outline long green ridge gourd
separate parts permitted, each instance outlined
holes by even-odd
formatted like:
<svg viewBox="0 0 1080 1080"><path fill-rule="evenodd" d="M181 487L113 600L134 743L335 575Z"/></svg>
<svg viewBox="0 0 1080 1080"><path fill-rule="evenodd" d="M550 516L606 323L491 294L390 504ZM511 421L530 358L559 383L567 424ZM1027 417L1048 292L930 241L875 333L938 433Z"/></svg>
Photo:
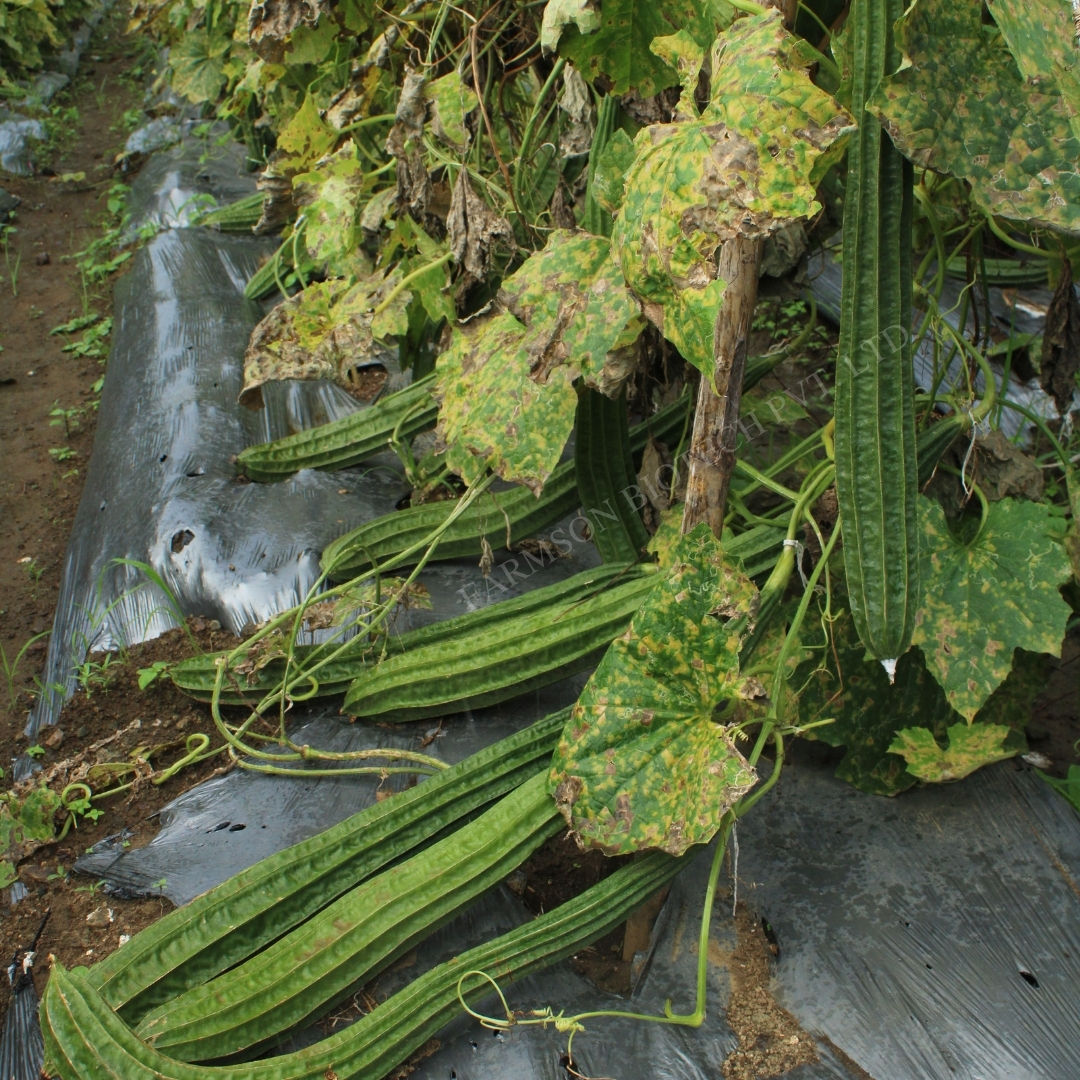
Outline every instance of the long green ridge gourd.
<svg viewBox="0 0 1080 1080"><path fill-rule="evenodd" d="M392 656L369 668L351 684L341 711L355 717L393 722L420 719L499 703L548 685L593 664L627 624L653 586L654 565L624 568L623 578L584 598L548 606L537 613Z"/></svg>
<svg viewBox="0 0 1080 1080"><path fill-rule="evenodd" d="M546 776L538 772L478 817L417 854L362 883L248 961L170 1001L145 1016L135 1032L158 1049L183 1061L207 1061L252 1052L325 1013L489 888L501 881L564 824L547 791Z"/></svg>
<svg viewBox="0 0 1080 1080"><path fill-rule="evenodd" d="M138 1038L98 995L81 967L69 972L55 963L42 1000L42 1025L46 1055L45 1073L66 1080L324 1080L333 1074L342 1080L381 1080L461 1012L459 981L463 998L475 1004L490 991L490 983L476 972L483 972L503 985L557 962L603 936L673 877L685 860L655 853L626 865L575 898L496 939L474 947L424 973L352 1025L311 1046L295 1052L251 1062L214 1067L187 1064L163 1054Z"/></svg>
<svg viewBox="0 0 1080 1080"><path fill-rule="evenodd" d="M416 851L442 832L525 781L549 758L570 712L566 708L474 754L424 782L370 806L318 834L258 862L155 922L89 971L88 979L105 1001L129 1022L137 1022L146 1012L211 979L255 953L376 872Z"/></svg>
<svg viewBox="0 0 1080 1080"><path fill-rule="evenodd" d="M339 469L354 465L387 448L396 432L400 438L409 438L433 426L437 416L437 405L431 393L435 376L430 374L402 389L388 394L370 406L342 418L270 442L249 446L237 455L236 466L243 474L255 481L272 481L284 479L303 468Z"/></svg>
<svg viewBox="0 0 1080 1080"><path fill-rule="evenodd" d="M547 617L629 574L640 574L626 565L610 565L580 572L564 580L398 635L393 634L373 645L366 636L358 633L336 659L325 664L310 678L303 673L326 652L326 645L297 646L294 651L293 669L301 679L298 684L308 698L344 694L353 681L387 657L442 643L451 644L462 635L476 636L480 631L536 616ZM227 704L244 704L279 687L286 668L284 658L272 660L244 677L228 671L218 700ZM227 651L197 655L179 662L168 671L176 687L199 700L212 700L220 660L230 655ZM489 586L491 592L508 587L494 581Z"/></svg>
<svg viewBox="0 0 1080 1080"><path fill-rule="evenodd" d="M880 79L896 68L901 58L893 43L892 25L904 12L903 0L853 0L848 17L853 73L851 110L859 125L849 146L843 221L843 269L835 419L836 486L843 534L844 563L852 615L860 638L869 655L882 661L892 679L897 658L909 647L918 597L917 474L912 357L912 169L864 106Z"/></svg>
<svg viewBox="0 0 1080 1080"><path fill-rule="evenodd" d="M637 476L633 465L625 396L613 399L584 386L579 392L576 420L575 466L578 490L584 512L590 524L591 538L604 562L627 562L639 559L649 543L649 535L639 514L636 501L631 496L637 494Z"/></svg>
<svg viewBox="0 0 1080 1080"><path fill-rule="evenodd" d="M569 461L558 465L548 478L539 497L523 484L500 492L488 491L441 534L431 558L442 560L481 556L482 538L486 538L493 550L510 547L561 519L587 500L579 492L577 461ZM406 508L367 522L329 544L324 550L320 567L337 581L379 563L386 570L409 565L420 558L419 552L407 561L396 556L420 543L444 522L454 508L454 502L443 501ZM680 398L629 430L630 452L640 456L650 438L663 442L677 439L685 425L690 400ZM565 535L556 533L552 540L557 550L569 543ZM601 455L605 448L601 445L596 448Z"/></svg>

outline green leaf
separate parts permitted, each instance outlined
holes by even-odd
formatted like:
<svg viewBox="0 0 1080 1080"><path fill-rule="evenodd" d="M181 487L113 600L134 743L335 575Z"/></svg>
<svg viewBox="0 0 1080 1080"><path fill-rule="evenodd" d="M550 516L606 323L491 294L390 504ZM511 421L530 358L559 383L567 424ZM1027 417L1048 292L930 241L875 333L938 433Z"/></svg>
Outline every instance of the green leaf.
<svg viewBox="0 0 1080 1080"><path fill-rule="evenodd" d="M321 161L317 170L296 175L292 181L298 207L303 211L305 219L303 238L309 253L318 266L341 272L356 250L358 243L356 219L367 185L362 163L357 159L354 144L349 140L332 156Z"/></svg>
<svg viewBox="0 0 1080 1080"><path fill-rule="evenodd" d="M559 52L572 61L590 82L604 75L612 83L608 92L621 95L632 91L644 99L678 82L678 73L650 49L653 40L685 29L700 43L707 46L719 29L730 24L734 10L725 0L669 0L663 4L650 0L605 0L601 6L598 25L593 29L593 16L584 3L572 0L545 11L542 39L545 48L552 48L557 41ZM566 28L573 22L581 31Z"/></svg>
<svg viewBox="0 0 1080 1080"><path fill-rule="evenodd" d="M712 101L699 119L647 127L635 139L636 157L626 174L623 205L615 223L611 244L628 284L642 302L645 314L694 366L710 376L713 369L713 331L723 289L714 272L720 244L740 234L764 236L787 221L809 216L820 210L812 180L820 157L850 122L845 113L809 80L806 62L774 12L739 20L713 45Z"/></svg>
<svg viewBox="0 0 1080 1080"><path fill-rule="evenodd" d="M574 707L553 759L550 782L557 804L580 843L616 855L655 847L678 856L691 845L707 842L719 828L725 814L756 782L756 773L735 746L729 729L713 715L723 706L728 721L737 721L740 707L764 695L761 685L739 673L739 648L751 628L759 597L752 583L724 564L718 543L703 523L679 542L671 568L645 600L627 632L612 644Z"/></svg>
<svg viewBox="0 0 1080 1080"><path fill-rule="evenodd" d="M930 731L924 728L903 728L899 732L888 750L903 757L907 764L907 770L920 780L933 783L962 779L984 765L1014 756L1017 751L1002 746L1012 731L1008 726L978 723L950 725L947 731L948 742L945 747L940 746Z"/></svg>
<svg viewBox="0 0 1080 1080"><path fill-rule="evenodd" d="M912 640L926 653L928 666L944 690L949 703L969 722L1011 669L1015 647L1058 656L1070 611L1058 588L1071 577L1071 569L1061 542L1062 523L1049 505L1006 499L988 505L980 533L968 544L956 538L949 528L940 505L924 496L919 501L921 579L924 593Z"/></svg>
<svg viewBox="0 0 1080 1080"><path fill-rule="evenodd" d="M202 27L184 33L170 49L171 87L191 102L198 104L216 101L225 83L224 60L230 46L229 37L215 35Z"/></svg>
<svg viewBox="0 0 1080 1080"><path fill-rule="evenodd" d="M465 123L466 116L477 107L478 99L474 90L464 82L457 69L424 85L424 97L432 103L431 128L435 135L454 150L464 151L470 141L470 134Z"/></svg>
<svg viewBox="0 0 1080 1080"><path fill-rule="evenodd" d="M616 392L628 365L627 356L643 325L636 306L610 257L607 239L558 229L541 252L533 255L504 283L494 310L457 328L449 347L438 359L439 431L448 446L447 464L471 483L489 466L506 479L521 481L538 492L560 457L573 426L577 396L572 384L578 377L606 392Z"/></svg>
<svg viewBox="0 0 1080 1080"><path fill-rule="evenodd" d="M988 213L1071 232L1080 232L1080 135L1076 121L1076 66L1063 68L1053 60L1063 46L1048 45L1046 39L1028 40L1035 30L1016 17L1014 6L994 5L1020 56L1020 68L1002 37L982 26L980 5L949 0L918 0L898 25L897 40L908 62L880 86L869 107L880 117L897 148L918 166L959 177L970 182L974 199ZM1063 43L1070 34L1065 4L1052 0L1031 0L1026 6L1034 23L1060 28ZM1047 52L1046 58L1035 59L1034 50Z"/></svg>

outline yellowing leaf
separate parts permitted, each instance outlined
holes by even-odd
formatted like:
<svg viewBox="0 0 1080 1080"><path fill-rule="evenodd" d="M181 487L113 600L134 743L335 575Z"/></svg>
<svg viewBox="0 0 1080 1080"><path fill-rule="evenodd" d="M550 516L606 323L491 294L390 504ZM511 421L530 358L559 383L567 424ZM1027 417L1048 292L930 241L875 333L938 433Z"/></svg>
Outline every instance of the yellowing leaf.
<svg viewBox="0 0 1080 1080"><path fill-rule="evenodd" d="M725 565L717 542L704 523L678 542L670 570L647 597L627 632L612 644L575 705L555 753L549 781L557 804L580 843L616 855L654 847L678 855L694 844L707 842L716 832L729 808L756 783L756 774L735 745L722 719L736 720L739 707L765 694L758 683L739 672L739 648L753 624L758 595L752 583ZM720 709L732 715L717 718Z"/></svg>
<svg viewBox="0 0 1080 1080"><path fill-rule="evenodd" d="M355 220L367 186L362 164L357 158L351 139L329 158L322 161L314 171L299 174L292 179L297 204L303 212L305 220L303 235L305 244L313 260L321 267L340 271L359 245Z"/></svg>
<svg viewBox="0 0 1080 1080"><path fill-rule="evenodd" d="M924 496L918 501L921 536L920 571L925 590L912 639L924 651L929 669L945 691L949 703L969 722L1010 671L1016 647L1058 656L1070 610L1058 589L1072 574L1060 537L1062 524L1048 505L1008 499L990 503L980 532L969 544L955 538L939 505Z"/></svg>
<svg viewBox="0 0 1080 1080"><path fill-rule="evenodd" d="M449 348L438 358L439 432L448 447L447 463L470 483L490 467L507 480L519 480L538 492L559 459L574 423L577 395L572 384L579 377L608 393L618 391L625 355L643 327L637 308L610 257L606 238L556 230L546 245L505 281L494 310L457 328Z"/></svg>
<svg viewBox="0 0 1080 1080"><path fill-rule="evenodd" d="M311 284L297 295L279 303L253 330L244 359L244 382L239 401L252 408L261 405L261 385L267 381L291 379L330 379L349 390L353 384L355 371L367 363L378 362L390 339L407 331L407 307L410 295L407 291L393 292L399 278L396 274L386 279L377 274L354 283L339 279Z"/></svg>
<svg viewBox="0 0 1080 1080"><path fill-rule="evenodd" d="M904 757L908 771L924 782L942 782L961 779L984 765L1014 756L1018 750L1004 748L1003 743L1011 733L1011 729L1003 725L975 723L951 725L948 729L948 745L941 748L930 731L924 728L906 728L899 731L888 751Z"/></svg>
<svg viewBox="0 0 1080 1080"><path fill-rule="evenodd" d="M821 157L851 121L831 98L811 84L806 61L774 12L737 21L714 45L711 101L701 118L645 128L635 139L636 157L626 173L623 205L614 227L612 246L628 284L642 302L646 315L689 361L706 374L713 371L713 329L724 285L716 280L716 256L721 244L737 235L765 236L790 220L807 217L818 211L813 180Z"/></svg>
<svg viewBox="0 0 1080 1080"><path fill-rule="evenodd" d="M1065 42L1071 36L1065 2L1058 0L1025 0L1028 16L1022 17L1016 4L994 3L993 7L1018 58L1006 46L1006 40L982 25L980 5L952 0L918 0L898 24L897 41L908 61L881 85L871 103L896 145L915 165L964 178L971 184L973 197L987 212L1071 232L1080 232L1080 133L1077 66L1066 59ZM1033 25L1047 27L1045 38Z"/></svg>

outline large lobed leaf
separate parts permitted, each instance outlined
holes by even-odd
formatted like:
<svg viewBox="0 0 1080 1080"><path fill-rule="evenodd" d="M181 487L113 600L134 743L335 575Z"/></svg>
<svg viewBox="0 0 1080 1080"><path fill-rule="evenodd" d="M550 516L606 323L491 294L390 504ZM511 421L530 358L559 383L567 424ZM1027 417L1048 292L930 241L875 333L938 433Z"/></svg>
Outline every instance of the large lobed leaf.
<svg viewBox="0 0 1080 1080"><path fill-rule="evenodd" d="M538 492L560 457L573 426L577 397L573 383L578 377L606 392L616 392L629 370L628 355L644 324L611 256L606 238L558 229L541 252L534 254L504 283L493 310L457 327L450 345L438 358L439 433L448 446L448 465L471 483L489 467L506 479L523 482Z"/></svg>
<svg viewBox="0 0 1080 1080"><path fill-rule="evenodd" d="M626 633L613 642L574 707L553 760L550 782L557 804L580 843L616 855L655 847L676 855L713 837L727 811L757 781L755 772L734 745L730 732L713 716L722 705L736 711L739 705L765 695L758 682L739 673L739 649L752 626L758 598L753 584L724 563L718 543L703 523L676 544L670 569L639 609Z"/></svg>
<svg viewBox="0 0 1080 1080"><path fill-rule="evenodd" d="M870 106L878 114L899 150L919 166L960 177L970 182L974 198L987 212L1071 232L1080 232L1080 134L1077 62L1067 5L1061 0L1000 0L990 5L1004 36L992 33L981 23L981 4L951 0L918 0L898 24L897 39L908 63L882 83Z"/></svg>
<svg viewBox="0 0 1080 1080"><path fill-rule="evenodd" d="M1006 498L989 504L979 534L968 543L958 539L949 528L940 505L924 496L919 501L921 577L926 586L912 639L926 654L928 667L944 690L950 705L970 722L988 698L1010 673L1015 648L1059 656L1070 609L1058 590L1071 576L1071 569L1061 541L1062 523L1049 505Z"/></svg>
<svg viewBox="0 0 1080 1080"><path fill-rule="evenodd" d="M819 210L814 184L821 157L850 124L850 119L828 94L813 86L797 42L783 28L776 10L763 15L741 19L717 38L711 54L711 100L699 118L644 128L635 139L636 156L626 173L623 205L615 224L612 243L629 286L639 298L648 317L691 363L710 376L713 369L713 330L724 287L715 277L716 254L721 244L737 235L765 236L787 221L808 217ZM679 39L672 36L662 45L666 55Z"/></svg>

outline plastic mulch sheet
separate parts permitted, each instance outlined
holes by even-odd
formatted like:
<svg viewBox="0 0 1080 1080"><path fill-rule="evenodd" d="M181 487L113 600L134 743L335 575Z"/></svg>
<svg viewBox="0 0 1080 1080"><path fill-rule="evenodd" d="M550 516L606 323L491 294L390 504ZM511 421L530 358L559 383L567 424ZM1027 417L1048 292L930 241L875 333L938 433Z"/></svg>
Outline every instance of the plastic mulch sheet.
<svg viewBox="0 0 1080 1080"><path fill-rule="evenodd" d="M613 1018L590 1019L573 1045L579 1074L623 1080L717 1080L738 1044L724 1012L737 977L731 892L774 932L777 952L762 988L792 1013L817 1057L782 1074L795 1080L871 1077L875 1080L1067 1080L1080 1075L1080 818L1027 767L1013 761L989 768L957 785L914 791L891 801L859 793L834 778L814 747L799 748L777 788L740 823L716 906L709 952L707 1018L699 1029ZM280 485L237 484L229 459L246 445L337 415L355 405L329 385L284 385L268 393L265 413L248 413L236 404L243 347L259 311L239 294L263 247L259 242L181 227L161 234L142 252L117 294L115 339L95 447L69 553L49 677L64 677L78 648L146 638L174 624L175 616L118 556L150 563L188 611L215 616L233 630L298 600L314 576L321 547L352 525L390 510L406 489L393 459L331 476L307 471ZM235 771L191 790L164 811L160 836L140 851L102 844L80 865L123 893L153 892L164 877L168 896L181 903L247 864L342 819L375 797L364 780L293 780ZM635 961L636 985L630 1001L599 991L564 964L506 988L511 1008L574 1012L607 1008L660 1015L668 998L677 1013L693 1009L699 917L709 852L704 852L675 880L646 949ZM430 751L454 761L574 697L581 678L501 707L393 729L341 725L330 706L301 713L303 739L331 748L409 744L440 729ZM439 1047L415 1068L418 1080L565 1080L565 1036L549 1027L492 1032L465 1015L440 1034ZM375 994L389 993L425 967L529 918L518 897L502 885L418 948L414 966L398 966L380 977ZM436 618L475 606L485 587L475 566L449 563L427 575ZM505 572L506 588L530 589L589 564L584 551L531 576ZM13 1009L6 1038L27 1059L37 1045L31 1009ZM43 705L31 722L45 723L56 703Z"/></svg>

